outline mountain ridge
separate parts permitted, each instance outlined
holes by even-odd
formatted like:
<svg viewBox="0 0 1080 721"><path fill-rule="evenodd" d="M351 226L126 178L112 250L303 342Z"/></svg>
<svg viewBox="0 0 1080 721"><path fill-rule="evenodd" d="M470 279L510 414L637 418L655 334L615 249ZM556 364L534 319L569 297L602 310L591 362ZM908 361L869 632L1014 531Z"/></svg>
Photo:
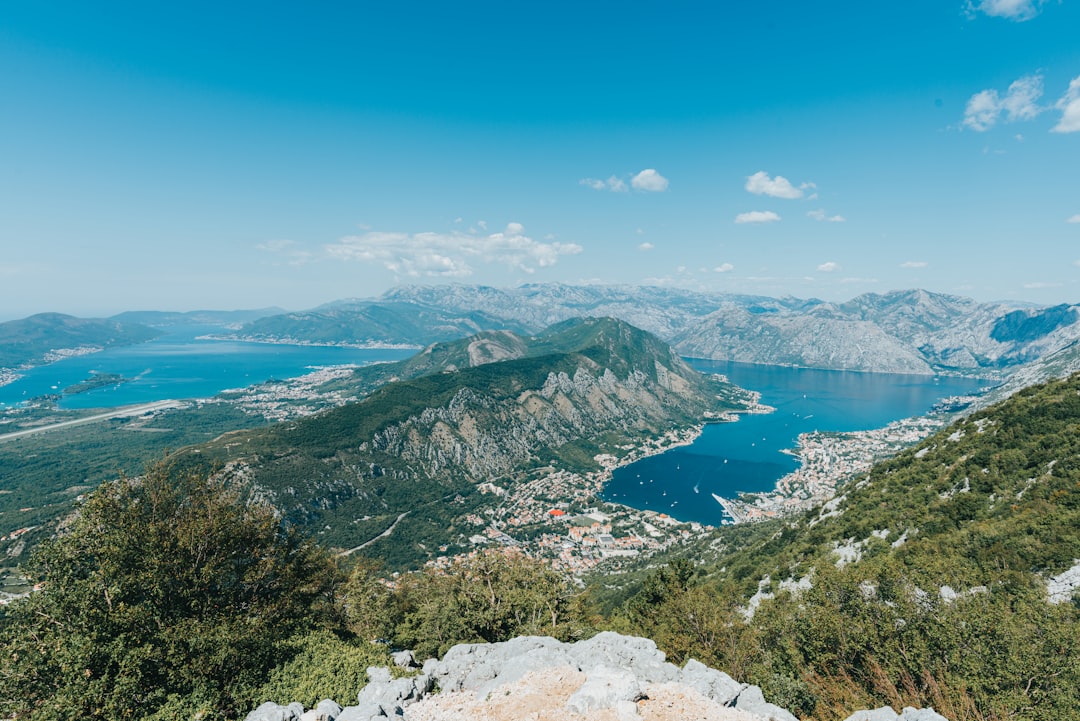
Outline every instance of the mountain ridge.
<svg viewBox="0 0 1080 721"><path fill-rule="evenodd" d="M918 289L864 294L839 304L811 299L700 292L650 286L529 284L513 288L464 285L395 287L376 299L338 301L322 305L312 313L332 316L332 331L323 324L303 331L281 319L267 318L240 331L267 338L341 342L414 342L422 345L484 330L508 329L527 334L572 317L615 316L662 338L684 356L833 369L927 374L954 373L1001 377L1018 367L1055 351L1080 338L1080 315L1074 306L1062 305L1051 308L1020 307L1009 303L981 303L968 298ZM369 317L377 311L383 314L377 322ZM297 322L309 316L295 315Z"/></svg>

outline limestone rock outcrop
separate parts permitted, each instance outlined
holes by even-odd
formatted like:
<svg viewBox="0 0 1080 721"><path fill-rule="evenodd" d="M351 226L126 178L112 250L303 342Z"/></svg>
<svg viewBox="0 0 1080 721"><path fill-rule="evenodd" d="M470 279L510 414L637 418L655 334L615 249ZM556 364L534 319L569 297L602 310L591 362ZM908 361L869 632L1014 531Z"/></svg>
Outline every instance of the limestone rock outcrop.
<svg viewBox="0 0 1080 721"><path fill-rule="evenodd" d="M715 721L797 721L792 713L765 700L760 687L739 683L726 674L691 659L681 668L668 661L652 640L606 632L584 641L566 644L549 637L520 637L497 644L461 644L450 649L441 660L427 659L415 675L395 679L388 668L369 668L369 684L358 691L357 704L342 708L328 699L307 712L300 704L281 705L266 702L247 716L245 721L374 721L397 718L407 721L440 721L549 719L563 721L677 721L688 717ZM906 708L900 713L886 707L854 713L847 721L948 721L931 709ZM400 656L399 665L412 657Z"/></svg>

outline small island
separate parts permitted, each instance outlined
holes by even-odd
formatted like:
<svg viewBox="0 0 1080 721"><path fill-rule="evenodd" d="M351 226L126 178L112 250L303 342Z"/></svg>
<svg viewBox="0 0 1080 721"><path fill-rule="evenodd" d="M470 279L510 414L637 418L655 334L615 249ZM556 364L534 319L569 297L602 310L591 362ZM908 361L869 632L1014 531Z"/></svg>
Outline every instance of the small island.
<svg viewBox="0 0 1080 721"><path fill-rule="evenodd" d="M132 379L125 378L118 374L108 373L95 373L85 380L67 387L63 391L63 395L74 395L109 386L117 385L128 382Z"/></svg>

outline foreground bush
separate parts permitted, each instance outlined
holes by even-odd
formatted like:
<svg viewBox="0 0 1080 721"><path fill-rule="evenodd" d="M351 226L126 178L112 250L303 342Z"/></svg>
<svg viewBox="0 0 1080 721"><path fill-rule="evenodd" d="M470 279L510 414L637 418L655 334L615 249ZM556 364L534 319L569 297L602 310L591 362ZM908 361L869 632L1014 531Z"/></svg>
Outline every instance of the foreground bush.
<svg viewBox="0 0 1080 721"><path fill-rule="evenodd" d="M337 574L325 553L283 525L268 506L245 503L220 481L158 464L141 479L108 483L92 493L71 525L56 538L39 546L26 570L43 584L43 589L11 607L0 629L0 715L31 719L127 719L178 716L212 719L242 716L269 673L290 651L287 640L317 625L330 613Z"/></svg>

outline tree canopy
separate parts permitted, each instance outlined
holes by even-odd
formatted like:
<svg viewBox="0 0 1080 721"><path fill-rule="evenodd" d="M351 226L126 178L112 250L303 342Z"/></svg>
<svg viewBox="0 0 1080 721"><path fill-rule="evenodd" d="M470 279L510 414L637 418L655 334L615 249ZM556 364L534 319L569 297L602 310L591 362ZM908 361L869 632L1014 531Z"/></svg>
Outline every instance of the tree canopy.
<svg viewBox="0 0 1080 721"><path fill-rule="evenodd" d="M277 651L291 636L317 626L330 613L337 574L326 553L282 523L269 506L245 501L220 479L190 472L179 472L164 463L151 467L143 477L107 483L94 492L58 536L38 547L27 568L42 588L9 608L0 637L4 649L0 664L0 714L32 719L130 719L172 715L170 709L209 718L239 716L253 701L248 696L281 660Z"/></svg>

